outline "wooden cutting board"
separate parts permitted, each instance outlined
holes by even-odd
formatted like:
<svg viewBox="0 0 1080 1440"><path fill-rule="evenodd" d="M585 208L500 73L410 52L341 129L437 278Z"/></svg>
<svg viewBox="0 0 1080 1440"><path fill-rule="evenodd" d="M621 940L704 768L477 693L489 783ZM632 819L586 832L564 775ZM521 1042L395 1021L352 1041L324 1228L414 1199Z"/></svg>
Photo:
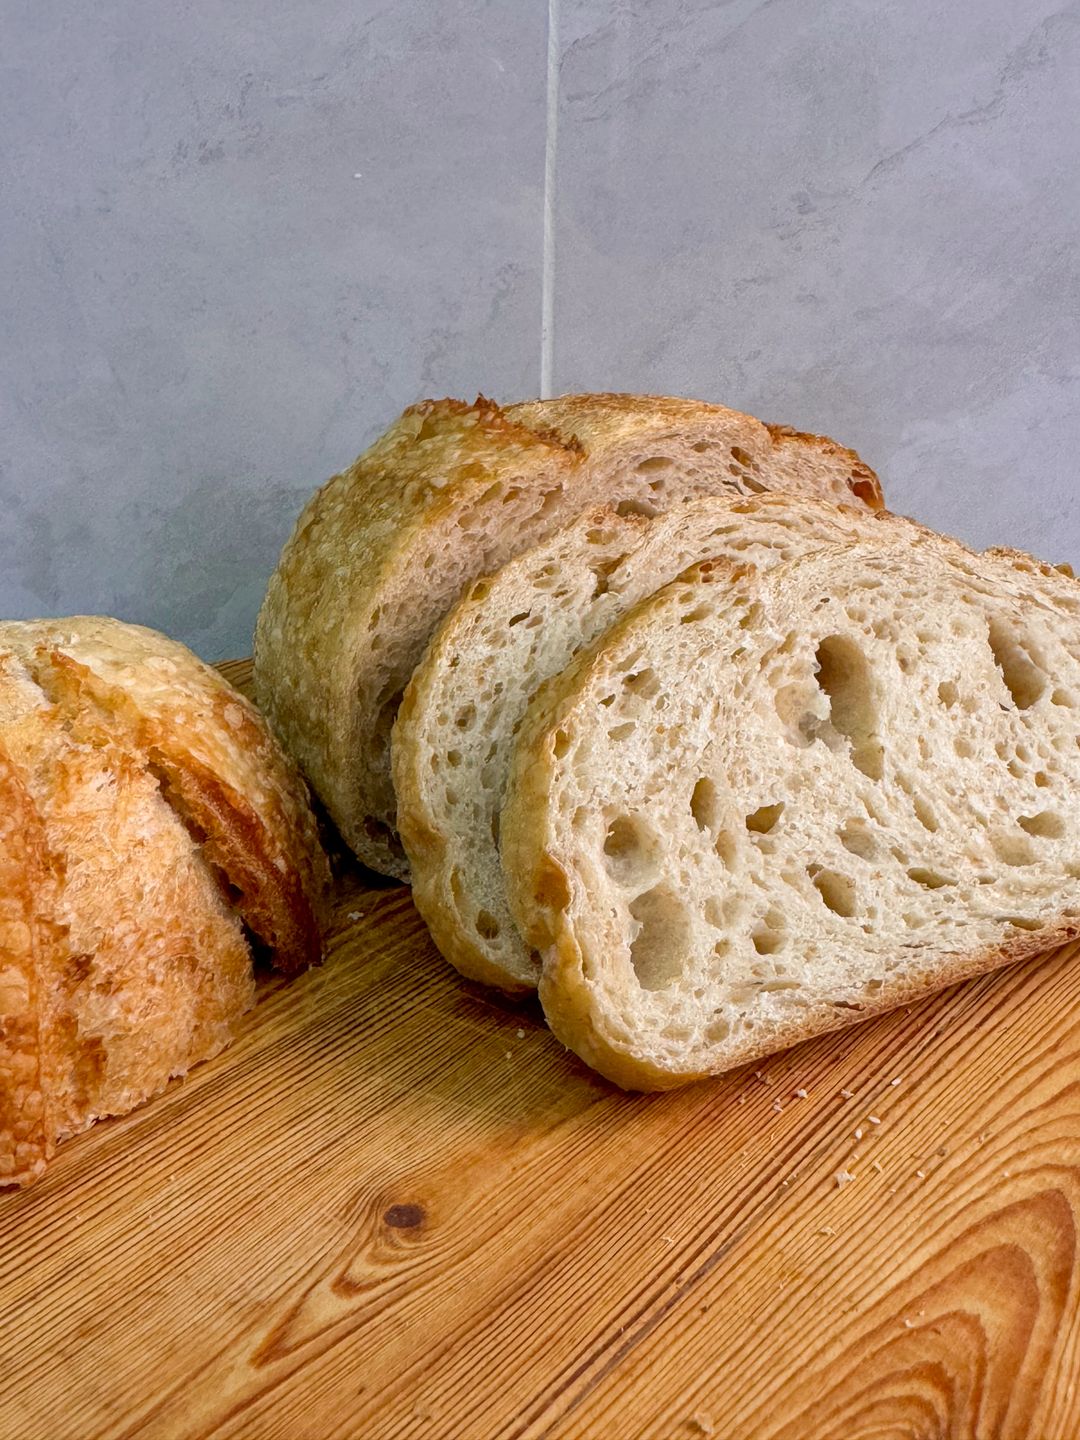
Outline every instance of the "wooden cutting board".
<svg viewBox="0 0 1080 1440"><path fill-rule="evenodd" d="M288 985L270 984L232 1049L143 1109L64 1146L42 1184L0 1197L0 1437L27 1440L206 1437L300 1440L706 1437L745 1440L1071 1440L1080 1435L1080 960L1072 950L980 980L742 1072L662 1097L629 1097L596 1078L552 1039L536 1006L517 1007L465 984L438 958L405 890L342 874L326 965Z"/></svg>

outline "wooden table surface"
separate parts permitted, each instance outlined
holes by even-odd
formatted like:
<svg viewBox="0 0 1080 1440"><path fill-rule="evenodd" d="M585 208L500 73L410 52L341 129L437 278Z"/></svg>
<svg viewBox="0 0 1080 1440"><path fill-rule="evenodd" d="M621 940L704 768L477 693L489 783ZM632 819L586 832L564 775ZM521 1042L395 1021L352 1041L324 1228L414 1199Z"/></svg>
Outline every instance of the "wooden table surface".
<svg viewBox="0 0 1080 1440"><path fill-rule="evenodd" d="M0 1437L4 1440L207 1437L307 1440L703 1437L757 1440L1070 1440L1080 1435L1080 959L1067 952L986 978L707 1084L656 1098L618 1093L558 1046L535 1006L517 1007L465 984L438 958L403 887L375 888L356 873L341 876L327 964L289 984L269 984L233 1048L146 1107L64 1146L38 1187L0 1196Z"/></svg>

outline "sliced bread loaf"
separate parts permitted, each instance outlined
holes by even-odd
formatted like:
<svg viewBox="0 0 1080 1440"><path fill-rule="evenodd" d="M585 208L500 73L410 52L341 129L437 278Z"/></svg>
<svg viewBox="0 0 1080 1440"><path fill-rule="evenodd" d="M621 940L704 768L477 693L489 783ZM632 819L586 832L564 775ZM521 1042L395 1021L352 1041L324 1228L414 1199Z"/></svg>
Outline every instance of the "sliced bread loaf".
<svg viewBox="0 0 1080 1440"><path fill-rule="evenodd" d="M1080 592L1073 581L1022 556L973 555L949 543L891 544L875 538L827 546L768 569L707 561L635 608L537 694L519 735L502 820L502 853L512 911L545 962L539 992L554 1033L596 1068L625 1087L661 1088L725 1069L949 983L1042 951L1080 932ZM887 521L882 535L902 535L906 527Z"/></svg>
<svg viewBox="0 0 1080 1440"><path fill-rule="evenodd" d="M855 502L871 510L882 506L876 478L857 456L830 441L797 434L721 407L674 399L599 394L501 408L483 399L471 406L451 400L414 405L348 470L330 480L308 504L283 552L260 614L254 643L257 698L277 733L302 766L347 841L365 863L388 874L408 875L407 861L396 832L396 806L390 771L390 733L403 690L436 624L472 580L495 569L599 502L653 515L688 496L779 488Z"/></svg>
<svg viewBox="0 0 1080 1440"><path fill-rule="evenodd" d="M536 988L539 958L519 937L509 912L498 848L498 828L513 743L534 690L629 608L696 562L712 556L737 557L763 565L790 558L816 545L873 535L889 518L796 496L710 497L686 502L653 519L602 509L590 512L488 577L475 582L440 624L406 690L393 732L393 776L398 804L398 827L410 862L415 902L442 953L466 976L514 993Z"/></svg>

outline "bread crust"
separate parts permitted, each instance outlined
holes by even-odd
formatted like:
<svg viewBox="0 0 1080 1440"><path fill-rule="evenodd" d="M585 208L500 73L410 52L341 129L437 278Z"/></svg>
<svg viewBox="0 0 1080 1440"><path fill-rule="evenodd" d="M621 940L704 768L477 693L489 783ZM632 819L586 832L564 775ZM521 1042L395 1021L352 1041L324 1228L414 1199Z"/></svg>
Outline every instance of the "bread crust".
<svg viewBox="0 0 1080 1440"><path fill-rule="evenodd" d="M96 616L68 620L0 623L0 1183L28 1184L39 1178L57 1143L105 1115L125 1113L228 1043L254 996L252 957L239 916L287 974L319 958L330 876L302 784L247 701L182 647L151 632Z"/></svg>
<svg viewBox="0 0 1080 1440"><path fill-rule="evenodd" d="M56 877L39 816L14 765L0 743L0 1185L27 1185L41 1177L54 1150L54 1131L43 1072L45 1014L41 978L55 967L59 936L47 916L55 907Z"/></svg>
<svg viewBox="0 0 1080 1440"><path fill-rule="evenodd" d="M472 405L448 399L412 405L355 464L325 483L302 512L271 580L255 631L255 695L279 738L295 757L349 845L371 868L406 879L409 867L398 838L389 756L390 731L406 684L434 627L467 584L542 538L593 503L650 493L646 478L622 474L637 447L696 425L738 442L711 484L767 488L753 473L776 462L790 471L792 484L811 483L790 456L804 441L723 407L673 398L600 393L501 407L481 397ZM842 487L849 453L824 440L816 454L838 472L831 479ZM869 468L862 466L849 495L871 509L880 504L880 490L868 485ZM745 470L730 457L737 452L749 462Z"/></svg>
<svg viewBox="0 0 1080 1440"><path fill-rule="evenodd" d="M95 711L111 734L123 734L130 745L149 758L174 809L201 835L205 856L237 893L235 902L246 923L268 949L274 966L290 976L318 961L329 902L330 874L301 778L271 738L255 707L220 675L185 648L149 630L99 617L73 617L63 620L0 623L0 645L20 655L50 698L75 713Z"/></svg>
<svg viewBox="0 0 1080 1440"><path fill-rule="evenodd" d="M572 1050L603 1076L625 1090L647 1092L667 1090L724 1073L802 1043L848 1027L926 997L952 985L1027 960L1031 960L1080 939L1080 922L1068 920L1034 934L1024 934L1005 944L968 956L956 956L927 974L893 978L878 993L839 1006L822 1003L807 1008L799 1018L789 1017L775 1024L766 1043L746 1041L732 1047L723 1069L691 1068L675 1071L657 1066L646 1057L629 1054L605 1028L597 1024L597 1012L591 1001L583 958L571 927L558 927L554 950L546 959L538 992L552 1031L566 1044L566 1037L573 1036Z"/></svg>

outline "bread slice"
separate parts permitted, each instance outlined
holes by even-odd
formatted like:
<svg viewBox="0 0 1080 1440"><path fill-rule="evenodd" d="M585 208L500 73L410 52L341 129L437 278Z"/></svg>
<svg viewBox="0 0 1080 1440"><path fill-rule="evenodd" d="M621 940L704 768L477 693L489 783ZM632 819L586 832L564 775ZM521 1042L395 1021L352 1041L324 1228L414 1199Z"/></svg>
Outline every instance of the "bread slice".
<svg viewBox="0 0 1080 1440"><path fill-rule="evenodd" d="M1034 955L1080 933L1080 586L1050 569L1014 556L975 556L946 542L832 544L763 571L731 562L704 563L628 613L534 698L515 753L502 823L502 851L512 909L532 943L545 953L540 995L554 1033L603 1074L629 1088L664 1088L745 1062L973 974ZM880 533L889 542L914 528L889 521Z"/></svg>
<svg viewBox="0 0 1080 1440"><path fill-rule="evenodd" d="M127 1112L227 1044L254 997L253 959L244 926L264 942L271 959L289 973L319 957L330 876L301 783L248 702L182 647L142 629L91 616L68 620L0 624L0 1139L0 1185L37 1180L58 1142L105 1116Z"/></svg>
<svg viewBox="0 0 1080 1440"><path fill-rule="evenodd" d="M539 958L519 937L509 912L498 848L498 828L512 746L533 691L622 614L696 562L714 556L745 559L764 567L829 541L842 542L876 534L883 517L794 495L706 497L675 506L660 517L621 516L609 508L593 511L472 586L442 621L409 683L393 730L393 774L401 836L410 862L415 902L442 954L466 976L513 993L535 989L539 976Z"/></svg>
<svg viewBox="0 0 1080 1440"><path fill-rule="evenodd" d="M874 510L882 504L876 477L854 454L826 440L799 435L718 406L667 398L599 395L566 397L502 409L491 402L428 401L409 409L351 468L330 480L308 504L284 550L259 617L255 641L256 694L276 733L299 762L350 846L372 868L406 878L408 865L397 834L389 738L402 692L435 626L467 586L600 502L651 515L695 494L749 493L784 485L801 493L852 500Z"/></svg>

